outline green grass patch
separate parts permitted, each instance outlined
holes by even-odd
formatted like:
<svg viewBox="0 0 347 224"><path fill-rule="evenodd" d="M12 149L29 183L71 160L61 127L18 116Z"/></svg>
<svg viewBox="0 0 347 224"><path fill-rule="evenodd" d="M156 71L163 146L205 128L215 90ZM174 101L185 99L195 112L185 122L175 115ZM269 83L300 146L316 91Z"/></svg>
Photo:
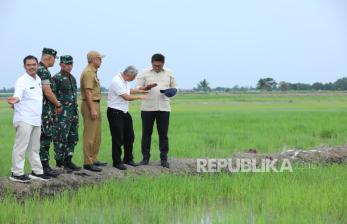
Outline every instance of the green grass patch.
<svg viewBox="0 0 347 224"><path fill-rule="evenodd" d="M345 188L347 180L346 164L325 167L317 167L313 169L296 169L291 173L239 173L231 175L225 174L194 176L176 176L164 175L157 177L150 177L146 176L134 178L130 177L122 181L113 181L97 186L83 188L74 193L66 192L52 199L48 198L42 199L38 198L26 199L21 205L9 196L0 205L0 211L7 211L0 216L0 223L235 223L343 223L347 218L346 214L347 204L347 192Z"/></svg>
<svg viewBox="0 0 347 224"><path fill-rule="evenodd" d="M121 182L113 181L100 186L83 188L74 193L66 192L54 198L38 198L26 199L23 204L19 204L9 195L0 204L0 223L202 223L346 223L347 177L345 165L326 167L317 167L317 169L298 169L291 173L242 173L234 175L172 176L129 178ZM288 149L308 149L319 146L333 146L345 144L347 140L347 98L345 93L331 94L304 94L180 94L172 100L169 136L170 149L169 156L178 158L221 157L227 156L234 152L252 148L260 152L275 152ZM12 111L4 101L0 101L0 176L10 175L11 156L15 131L12 125ZM99 159L111 162L111 141L106 114L106 99L102 104L102 144ZM130 107L134 122L135 136L134 155L136 161L142 158L140 149L141 133L140 102L132 102ZM159 160L158 139L156 130L154 130L151 154L153 160ZM78 164L82 164L81 140L76 148L74 159ZM80 121L80 140L84 124ZM26 172L31 169L26 165Z"/></svg>

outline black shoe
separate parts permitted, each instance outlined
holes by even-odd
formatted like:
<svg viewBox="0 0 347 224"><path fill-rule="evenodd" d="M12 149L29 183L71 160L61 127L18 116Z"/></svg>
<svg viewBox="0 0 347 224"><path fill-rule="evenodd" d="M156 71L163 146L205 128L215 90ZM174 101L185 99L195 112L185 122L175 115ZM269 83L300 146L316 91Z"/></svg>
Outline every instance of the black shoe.
<svg viewBox="0 0 347 224"><path fill-rule="evenodd" d="M90 171L96 172L100 172L103 170L97 166L96 166L92 164L93 165L84 165L83 168Z"/></svg>
<svg viewBox="0 0 347 224"><path fill-rule="evenodd" d="M125 170L128 168L122 163L117 163L119 164L115 164L112 166L120 170Z"/></svg>
<svg viewBox="0 0 347 224"><path fill-rule="evenodd" d="M29 174L29 178L32 179L36 180L47 181L51 179L50 177L45 175L46 174L35 174L32 170L32 172L33 173Z"/></svg>
<svg viewBox="0 0 347 224"><path fill-rule="evenodd" d="M164 160L161 160L161 166L165 168L169 168L169 164L168 161Z"/></svg>
<svg viewBox="0 0 347 224"><path fill-rule="evenodd" d="M68 156L65 161L64 166L66 168L71 170L72 171L80 171L81 169L81 167L75 165L72 161L72 157L70 156Z"/></svg>
<svg viewBox="0 0 347 224"><path fill-rule="evenodd" d="M62 160L56 160L56 171L60 174L64 172L61 170L64 170L68 173L72 173L72 170L68 168L63 164L66 163Z"/></svg>
<svg viewBox="0 0 347 224"><path fill-rule="evenodd" d="M27 175L23 175L17 176L13 175L13 172L12 175L8 178L12 181L15 182L26 183L30 181L30 179Z"/></svg>
<svg viewBox="0 0 347 224"><path fill-rule="evenodd" d="M136 164L133 160L131 161L125 162L123 163L134 167L138 166L137 162Z"/></svg>
<svg viewBox="0 0 347 224"><path fill-rule="evenodd" d="M106 166L107 164L107 162L95 161L93 165L98 166Z"/></svg>
<svg viewBox="0 0 347 224"><path fill-rule="evenodd" d="M63 161L61 160L56 160L56 167L63 168Z"/></svg>
<svg viewBox="0 0 347 224"><path fill-rule="evenodd" d="M139 166L144 165L148 165L149 164L149 160L147 160L143 159L138 165L141 165Z"/></svg>
<svg viewBox="0 0 347 224"><path fill-rule="evenodd" d="M50 167L48 161L40 161L42 162L43 172L44 170L44 175L55 178L60 174L58 173Z"/></svg>

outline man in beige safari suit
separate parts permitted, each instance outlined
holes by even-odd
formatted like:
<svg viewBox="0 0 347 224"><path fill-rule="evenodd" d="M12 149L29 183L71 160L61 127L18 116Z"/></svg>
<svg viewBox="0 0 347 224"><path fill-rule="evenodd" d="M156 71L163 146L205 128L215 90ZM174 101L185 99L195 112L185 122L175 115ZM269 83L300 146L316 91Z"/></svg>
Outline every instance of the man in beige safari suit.
<svg viewBox="0 0 347 224"><path fill-rule="evenodd" d="M100 104L101 96L100 85L97 73L98 68L101 66L103 55L96 51L90 51L87 55L88 64L81 74L80 82L81 96L82 98L81 111L84 123L83 142L84 164L83 168L91 171L98 172L102 171L101 166L105 166L106 163L98 161L97 158L100 147L101 141L101 123Z"/></svg>

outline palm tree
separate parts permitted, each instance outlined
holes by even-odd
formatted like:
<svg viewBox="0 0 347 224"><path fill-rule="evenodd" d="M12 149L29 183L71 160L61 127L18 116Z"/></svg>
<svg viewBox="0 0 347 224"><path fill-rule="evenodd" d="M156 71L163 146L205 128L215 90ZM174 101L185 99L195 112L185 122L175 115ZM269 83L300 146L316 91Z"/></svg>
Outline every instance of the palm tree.
<svg viewBox="0 0 347 224"><path fill-rule="evenodd" d="M207 92L211 90L211 87L210 89L209 84L206 79L203 79L203 80L199 82L197 86L197 90Z"/></svg>

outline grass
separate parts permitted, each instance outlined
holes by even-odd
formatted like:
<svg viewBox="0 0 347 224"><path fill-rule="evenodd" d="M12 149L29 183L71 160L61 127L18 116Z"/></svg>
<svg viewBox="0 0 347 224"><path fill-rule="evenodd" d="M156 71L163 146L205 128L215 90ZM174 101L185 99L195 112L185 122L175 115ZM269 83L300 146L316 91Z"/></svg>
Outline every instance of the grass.
<svg viewBox="0 0 347 224"><path fill-rule="evenodd" d="M347 179L346 166L337 165L312 169L297 169L292 173L264 173L250 174L242 173L230 176L225 174L209 176L178 176L143 177L135 179L129 178L121 182L111 181L100 186L83 188L73 193L66 192L53 199L49 198L41 199L37 198L27 199L20 205L11 196L7 196L0 204L0 223L168 223L325 223L346 223ZM179 94L172 102L173 111L170 118L170 151L169 156L197 158L202 157L224 157L236 151L253 148L261 152L274 152L293 148L306 149L318 146L333 146L345 144L347 140L347 98L345 93L310 94L312 93L292 94ZM0 102L0 176L9 175L11 164L11 154L15 133L11 123L12 116L11 111L4 101ZM111 162L111 141L106 116L105 100L103 106L102 146L99 159ZM135 159L140 160L141 123L139 109L139 102L132 102L131 107L135 132ZM158 139L155 130L151 152L153 160L159 160ZM82 164L82 150L79 142L74 159L78 164ZM84 126L80 121L80 135Z"/></svg>
<svg viewBox="0 0 347 224"><path fill-rule="evenodd" d="M0 216L0 223L316 223L344 223L347 218L346 210L347 206L347 192L345 188L347 181L346 165L342 166L335 165L328 167L318 167L313 170L296 170L292 173L265 173L261 174L249 173L239 173L231 176L226 174L195 176L175 176L163 175L159 177L142 177L134 179L129 177L122 182L109 182L96 187L85 187L73 193L66 192L53 199L48 198L42 199L36 198L24 200L23 204L18 204L13 198L9 197L0 205L0 211L7 211Z"/></svg>

